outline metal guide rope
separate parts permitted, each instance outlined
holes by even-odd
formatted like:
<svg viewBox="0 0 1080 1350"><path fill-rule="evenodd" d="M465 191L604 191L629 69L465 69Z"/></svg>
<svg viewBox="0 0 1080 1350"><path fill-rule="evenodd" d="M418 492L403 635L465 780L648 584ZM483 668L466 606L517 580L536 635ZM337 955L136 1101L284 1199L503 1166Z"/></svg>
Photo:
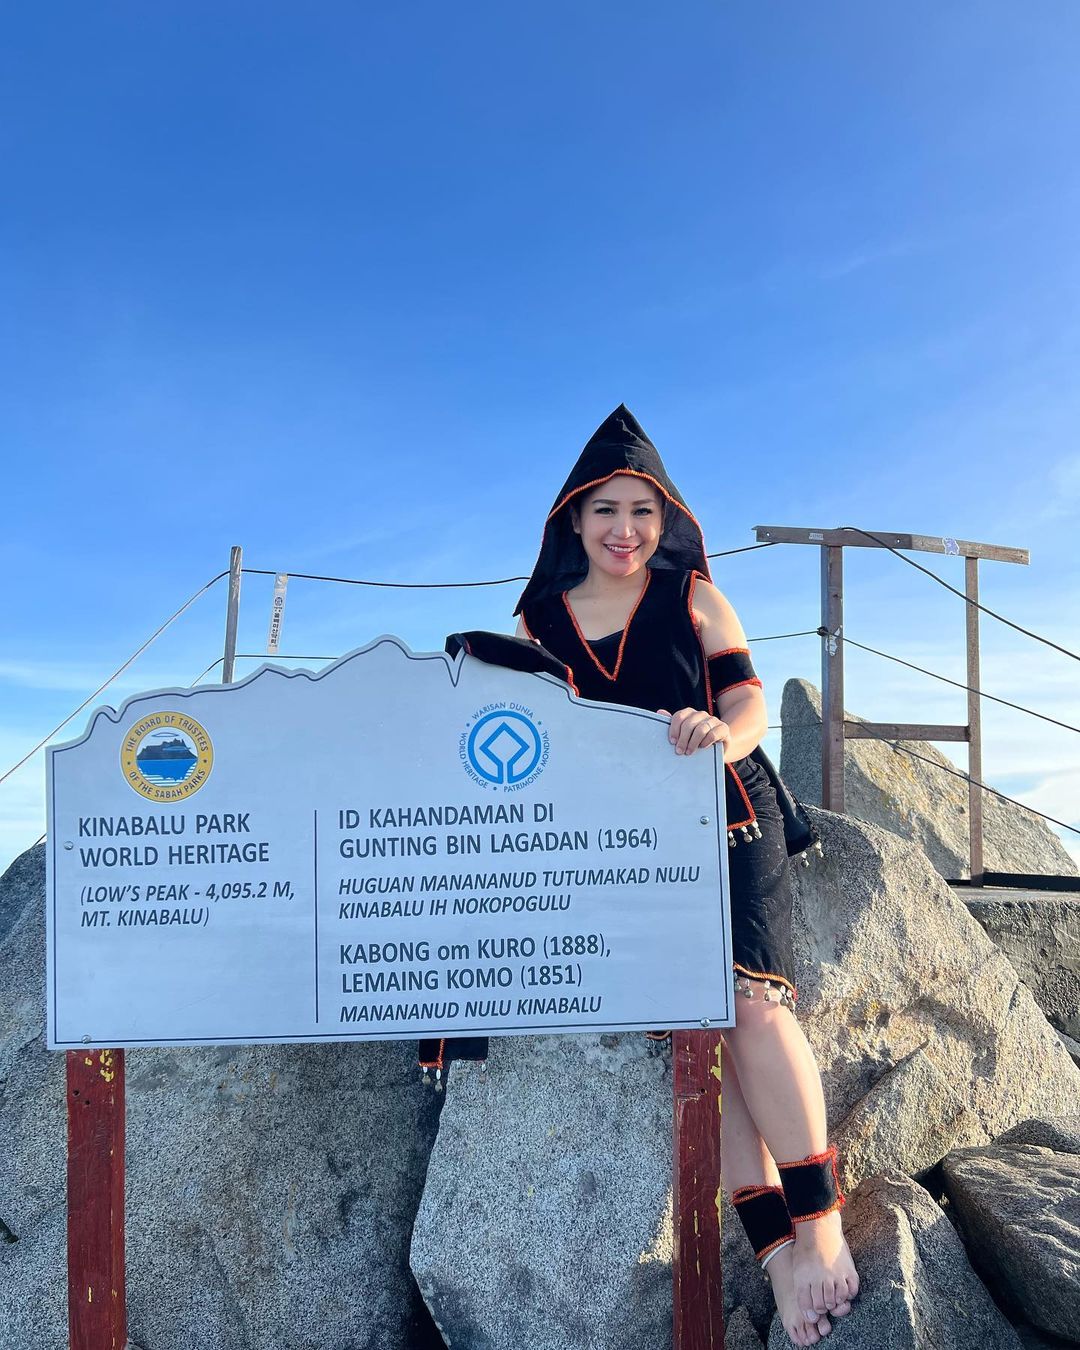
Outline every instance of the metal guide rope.
<svg viewBox="0 0 1080 1350"><path fill-rule="evenodd" d="M858 534L874 541L878 546L887 550L905 563L915 568L964 601L968 605L973 607L1011 628L1080 662L1080 655L1063 646L1028 629L973 599L925 566L908 557L897 548L884 541L880 536L859 527L840 525L839 529Z"/></svg>
<svg viewBox="0 0 1080 1350"><path fill-rule="evenodd" d="M978 694L980 697L1022 712L1054 725L1080 734L1080 728L1040 713L1026 707L986 692L919 666L898 657L868 646L845 636L841 639L845 644L894 662L957 688ZM828 636L827 630L819 628L817 631L820 636Z"/></svg>
<svg viewBox="0 0 1080 1350"><path fill-rule="evenodd" d="M497 586L527 581L529 576L513 576L495 579L453 582L404 582L349 578L328 575L288 572L289 579L301 579L377 588L423 590L455 589ZM724 557L776 546L772 541L710 553L706 555L709 559ZM274 576L283 574L278 571L243 567L242 572L249 575L259 575Z"/></svg>
<svg viewBox="0 0 1080 1350"><path fill-rule="evenodd" d="M164 631L201 596L219 581L229 574L225 570L213 578L196 592L158 627L144 643L94 691L15 764L0 776L0 784L4 781L38 752L65 726L97 697L135 661Z"/></svg>

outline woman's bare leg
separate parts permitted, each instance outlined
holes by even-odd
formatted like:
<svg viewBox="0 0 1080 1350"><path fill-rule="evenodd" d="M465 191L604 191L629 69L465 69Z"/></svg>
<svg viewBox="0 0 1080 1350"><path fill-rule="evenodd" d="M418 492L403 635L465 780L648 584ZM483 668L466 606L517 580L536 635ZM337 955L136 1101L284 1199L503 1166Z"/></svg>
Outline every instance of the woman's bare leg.
<svg viewBox="0 0 1080 1350"><path fill-rule="evenodd" d="M777 1002L765 1002L756 981L753 998L736 1000L737 1027L724 1032L725 1046L734 1064L743 1105L774 1160L795 1161L826 1151L827 1143L826 1115L820 1077L811 1049L793 1014ZM796 1298L805 1318L812 1324L824 1313L842 1316L850 1311L850 1301L858 1292L858 1277L843 1235L839 1211L796 1224L796 1242L790 1250ZM726 1111L728 1103L725 1090L723 1107Z"/></svg>
<svg viewBox="0 0 1080 1350"><path fill-rule="evenodd" d="M775 1164L755 1126L745 1102L733 1060L725 1041L722 1060L722 1101L721 1118L723 1186L729 1197L742 1186L780 1186L780 1176ZM831 1324L824 1314L814 1322L807 1321L797 1302L792 1266L794 1247L790 1245L777 1250L769 1259L765 1271L771 1283L774 1300L786 1332L794 1345L801 1347L815 1344L831 1332Z"/></svg>

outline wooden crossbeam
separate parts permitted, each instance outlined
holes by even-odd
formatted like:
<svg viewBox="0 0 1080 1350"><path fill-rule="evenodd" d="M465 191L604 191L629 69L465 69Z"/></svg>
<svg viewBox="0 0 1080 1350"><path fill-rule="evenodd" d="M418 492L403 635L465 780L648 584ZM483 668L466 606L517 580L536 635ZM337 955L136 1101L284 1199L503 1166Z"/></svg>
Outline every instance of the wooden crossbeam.
<svg viewBox="0 0 1080 1350"><path fill-rule="evenodd" d="M844 736L849 739L907 740L938 741L967 741L971 738L967 725L880 723L844 720Z"/></svg>
<svg viewBox="0 0 1080 1350"><path fill-rule="evenodd" d="M956 539L876 530L865 533L847 529L810 528L759 525L754 527L758 542L808 544L819 546L879 548L885 547L969 558L987 559L1025 565L1030 561L1029 550Z"/></svg>

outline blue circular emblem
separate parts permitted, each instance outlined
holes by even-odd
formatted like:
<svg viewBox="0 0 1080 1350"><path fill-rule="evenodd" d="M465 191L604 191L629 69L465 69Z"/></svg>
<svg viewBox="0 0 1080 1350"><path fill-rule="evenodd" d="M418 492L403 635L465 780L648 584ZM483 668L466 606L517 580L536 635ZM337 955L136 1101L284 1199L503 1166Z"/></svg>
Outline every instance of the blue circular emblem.
<svg viewBox="0 0 1080 1350"><path fill-rule="evenodd" d="M478 776L489 783L512 786L521 783L531 775L537 767L544 749L543 738L531 718L514 711L496 711L481 717L472 728L468 736L466 749L469 763Z"/></svg>

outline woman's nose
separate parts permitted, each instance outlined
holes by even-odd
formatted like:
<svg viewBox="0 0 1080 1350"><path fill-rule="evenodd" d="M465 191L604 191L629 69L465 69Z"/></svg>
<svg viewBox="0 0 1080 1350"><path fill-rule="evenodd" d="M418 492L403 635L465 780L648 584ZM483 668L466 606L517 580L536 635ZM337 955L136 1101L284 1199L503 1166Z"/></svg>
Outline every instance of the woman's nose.
<svg viewBox="0 0 1080 1350"><path fill-rule="evenodd" d="M628 537L633 531L633 522L628 516L613 522L613 532L620 537Z"/></svg>

